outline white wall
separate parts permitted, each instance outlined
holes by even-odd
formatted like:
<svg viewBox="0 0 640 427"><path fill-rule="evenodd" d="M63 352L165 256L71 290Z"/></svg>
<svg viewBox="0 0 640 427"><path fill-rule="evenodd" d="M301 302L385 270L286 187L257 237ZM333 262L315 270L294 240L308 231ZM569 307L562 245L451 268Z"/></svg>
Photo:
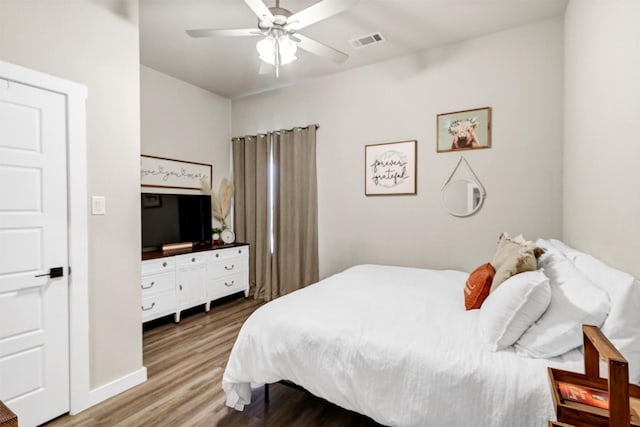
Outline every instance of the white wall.
<svg viewBox="0 0 640 427"><path fill-rule="evenodd" d="M87 113L88 183L89 195L106 195L107 215L89 217L89 262L91 385L95 387L119 378L140 369L142 365L142 346L140 320L140 288L139 161L139 66L137 2L100 0L90 2L82 0L57 1L43 0L34 1L2 0L0 4L0 59L83 84L88 87Z"/></svg>
<svg viewBox="0 0 640 427"><path fill-rule="evenodd" d="M217 192L220 181L224 178L230 179L230 152L231 100L164 74L146 66L141 66L141 150L143 154L211 164L213 165L213 188ZM143 187L141 191L161 192L161 189ZM164 192L184 192L199 193L199 191L185 191L168 189Z"/></svg>
<svg viewBox="0 0 640 427"><path fill-rule="evenodd" d="M633 0L596 1L592 0L572 0L568 6L565 17L565 143L564 180L564 238L568 243L640 278L640 265L637 258L640 253L640 191L637 186L640 182L640 46L640 2Z"/></svg>
<svg viewBox="0 0 640 427"><path fill-rule="evenodd" d="M235 136L284 127L319 123L317 156L319 194L320 270L322 278L356 263L377 263L470 270L492 259L499 234L504 230L529 236L561 236L561 220L563 88L563 26L561 17L331 76L292 87L232 101L232 132ZM418 196L364 197L364 145L369 144L418 139ZM484 106L493 107L492 149L436 154L436 114ZM461 154L466 157L487 189L487 199L482 209L471 218L458 218L448 215L440 205L440 190Z"/></svg>

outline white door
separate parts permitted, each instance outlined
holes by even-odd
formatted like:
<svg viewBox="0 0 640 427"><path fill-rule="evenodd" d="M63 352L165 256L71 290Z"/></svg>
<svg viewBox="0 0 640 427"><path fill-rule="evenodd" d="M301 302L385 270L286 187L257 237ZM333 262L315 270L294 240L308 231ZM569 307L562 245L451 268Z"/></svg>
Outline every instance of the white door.
<svg viewBox="0 0 640 427"><path fill-rule="evenodd" d="M21 427L40 424L69 411L69 379L68 284L66 148L66 97L60 94L0 79L0 399L17 414ZM45 276L53 267L62 267L65 276L56 278Z"/></svg>

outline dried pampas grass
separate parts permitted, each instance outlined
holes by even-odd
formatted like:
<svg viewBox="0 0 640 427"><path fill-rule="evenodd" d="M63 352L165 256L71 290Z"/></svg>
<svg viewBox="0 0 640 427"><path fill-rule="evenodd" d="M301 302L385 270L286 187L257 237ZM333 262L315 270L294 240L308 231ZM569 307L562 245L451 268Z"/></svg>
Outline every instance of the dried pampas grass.
<svg viewBox="0 0 640 427"><path fill-rule="evenodd" d="M223 229L227 228L226 223L226 219L229 213L231 205L231 200L233 195L234 189L233 183L225 178L221 181L219 190L217 194L203 181L202 191L211 196L212 208L212 214L214 218L220 222Z"/></svg>

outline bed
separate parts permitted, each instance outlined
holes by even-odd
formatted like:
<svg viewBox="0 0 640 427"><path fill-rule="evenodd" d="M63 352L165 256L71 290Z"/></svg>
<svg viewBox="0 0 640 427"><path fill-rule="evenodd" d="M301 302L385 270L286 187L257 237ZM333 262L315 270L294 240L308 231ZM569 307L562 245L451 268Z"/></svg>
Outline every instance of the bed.
<svg viewBox="0 0 640 427"><path fill-rule="evenodd" d="M288 380L314 394L347 409L364 414L382 424L396 426L446 425L451 426L542 426L555 418L548 382L547 366L583 372L581 351L578 347L555 357L542 358L528 357L514 345L494 352L488 349L480 310L466 311L461 299L468 273L450 270L435 270L376 265L359 265L310 286L272 301L255 311L242 327L223 376L223 384L228 406L240 410L250 403L252 387ZM640 321L632 326L640 333Z"/></svg>

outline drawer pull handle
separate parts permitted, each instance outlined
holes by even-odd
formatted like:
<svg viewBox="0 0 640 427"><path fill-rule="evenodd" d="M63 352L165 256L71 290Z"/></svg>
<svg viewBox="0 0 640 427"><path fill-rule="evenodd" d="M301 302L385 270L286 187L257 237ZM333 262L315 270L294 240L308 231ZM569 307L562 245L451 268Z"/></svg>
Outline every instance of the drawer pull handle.
<svg viewBox="0 0 640 427"><path fill-rule="evenodd" d="M140 285L143 290L150 289L155 285L155 282L151 282L149 286Z"/></svg>
<svg viewBox="0 0 640 427"><path fill-rule="evenodd" d="M231 283L229 283L225 282L225 286L229 287L233 286L235 281L233 280L232 279Z"/></svg>
<svg viewBox="0 0 640 427"><path fill-rule="evenodd" d="M234 269L235 265L233 264L232 263L231 267L226 266L226 265L224 266L225 270L230 271Z"/></svg>
<svg viewBox="0 0 640 427"><path fill-rule="evenodd" d="M146 308L143 306L141 306L141 307L143 311L147 311L150 310L154 308L156 303L154 301L151 306L147 308Z"/></svg>
<svg viewBox="0 0 640 427"><path fill-rule="evenodd" d="M216 258L220 257L219 256L219 254L215 254Z"/></svg>
<svg viewBox="0 0 640 427"><path fill-rule="evenodd" d="M179 288L179 290L182 291L183 289L183 287L180 283Z"/></svg>
<svg viewBox="0 0 640 427"><path fill-rule="evenodd" d="M194 262L195 262L196 259L194 258L193 257L191 261Z"/></svg>
<svg viewBox="0 0 640 427"><path fill-rule="evenodd" d="M167 267L167 262L163 262L162 266L165 267Z"/></svg>
<svg viewBox="0 0 640 427"><path fill-rule="evenodd" d="M242 250L238 250L238 254L242 254Z"/></svg>

